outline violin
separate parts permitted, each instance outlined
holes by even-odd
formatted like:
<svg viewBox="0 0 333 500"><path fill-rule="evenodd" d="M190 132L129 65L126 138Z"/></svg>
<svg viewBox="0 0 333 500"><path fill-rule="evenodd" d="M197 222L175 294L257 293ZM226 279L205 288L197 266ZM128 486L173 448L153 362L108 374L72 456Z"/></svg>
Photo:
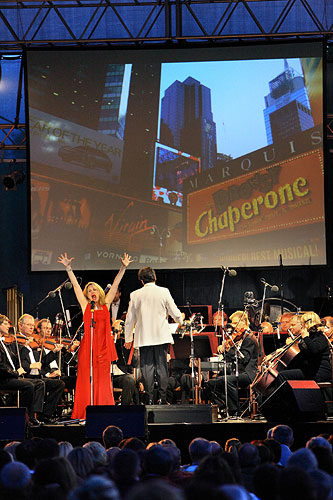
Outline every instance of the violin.
<svg viewBox="0 0 333 500"><path fill-rule="evenodd" d="M28 338L20 334L15 335L10 333L8 333L8 334L4 336L4 338L3 342L8 345L18 342L17 343L24 346L28 345L32 348L37 348L38 344L34 338L30 337Z"/></svg>
<svg viewBox="0 0 333 500"><path fill-rule="evenodd" d="M234 345L235 344L243 339L243 337L245 330L241 329L243 330L236 330L232 332L230 336L231 338L228 337L225 342L225 349L227 353Z"/></svg>

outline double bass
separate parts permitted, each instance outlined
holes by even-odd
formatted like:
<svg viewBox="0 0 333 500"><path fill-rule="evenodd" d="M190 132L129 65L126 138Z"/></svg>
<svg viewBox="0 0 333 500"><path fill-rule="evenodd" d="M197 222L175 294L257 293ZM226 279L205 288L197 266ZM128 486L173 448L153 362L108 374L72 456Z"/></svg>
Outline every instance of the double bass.
<svg viewBox="0 0 333 500"><path fill-rule="evenodd" d="M298 342L302 337L301 333L288 344L269 355L264 358L261 365L260 370L251 385L251 389L260 394L265 395L268 389L278 376L280 371L284 370L299 353L300 349L298 345Z"/></svg>

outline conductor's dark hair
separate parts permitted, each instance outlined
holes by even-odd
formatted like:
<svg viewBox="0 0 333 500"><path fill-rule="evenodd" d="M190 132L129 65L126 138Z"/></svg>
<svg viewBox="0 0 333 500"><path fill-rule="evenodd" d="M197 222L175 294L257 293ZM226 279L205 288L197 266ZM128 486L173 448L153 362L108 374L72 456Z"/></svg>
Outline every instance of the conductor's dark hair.
<svg viewBox="0 0 333 500"><path fill-rule="evenodd" d="M150 267L143 267L145 268L141 268L138 272L138 279L144 283L156 282L156 275L154 269L153 269Z"/></svg>

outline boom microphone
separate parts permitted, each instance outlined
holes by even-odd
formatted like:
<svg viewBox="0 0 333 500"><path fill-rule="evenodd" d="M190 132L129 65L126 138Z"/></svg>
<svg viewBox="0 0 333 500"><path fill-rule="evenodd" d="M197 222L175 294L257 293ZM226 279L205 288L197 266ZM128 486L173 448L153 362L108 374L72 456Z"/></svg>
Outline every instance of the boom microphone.
<svg viewBox="0 0 333 500"><path fill-rule="evenodd" d="M266 286L270 287L273 292L277 292L279 291L279 287L276 285L271 285L265 281L265 278L261 278L260 281Z"/></svg>
<svg viewBox="0 0 333 500"><path fill-rule="evenodd" d="M67 279L60 285L55 289L49 292L48 295L49 297L53 298L56 296L56 292L60 291L62 287L65 287L67 289L71 289L72 287L72 283Z"/></svg>
<svg viewBox="0 0 333 500"><path fill-rule="evenodd" d="M228 272L228 274L230 277L234 277L238 275L237 274L236 270L232 269L229 269L231 268L225 266L221 266L221 268L224 272Z"/></svg>

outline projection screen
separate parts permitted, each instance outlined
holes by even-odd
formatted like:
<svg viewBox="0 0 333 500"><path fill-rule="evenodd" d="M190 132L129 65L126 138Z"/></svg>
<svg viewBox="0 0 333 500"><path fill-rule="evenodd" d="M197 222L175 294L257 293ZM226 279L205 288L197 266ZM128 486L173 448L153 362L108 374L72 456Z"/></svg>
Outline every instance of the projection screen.
<svg viewBox="0 0 333 500"><path fill-rule="evenodd" d="M85 50L28 50L26 60L31 187L31 270L36 271L61 269L56 256L65 251L75 258L75 269L116 269L123 251L127 251L134 259L133 268L148 265L163 269L229 266L275 266L283 259L285 265L326 264L324 202L323 117L323 63L321 42L205 49Z"/></svg>

